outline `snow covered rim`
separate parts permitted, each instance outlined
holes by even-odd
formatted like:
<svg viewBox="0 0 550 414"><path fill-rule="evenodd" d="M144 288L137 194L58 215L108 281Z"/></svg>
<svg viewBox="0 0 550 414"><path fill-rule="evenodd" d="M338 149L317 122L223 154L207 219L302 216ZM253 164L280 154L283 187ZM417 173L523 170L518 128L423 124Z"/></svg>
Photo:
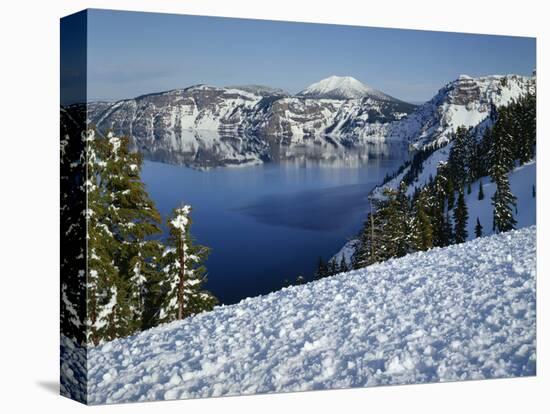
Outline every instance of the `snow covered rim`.
<svg viewBox="0 0 550 414"><path fill-rule="evenodd" d="M88 351L88 402L92 404L113 403L373 386L527 376L536 375L536 226L444 248L437 248L303 285L287 288L269 295L246 299L236 305L216 307L213 311L161 326L128 338L114 341Z"/></svg>

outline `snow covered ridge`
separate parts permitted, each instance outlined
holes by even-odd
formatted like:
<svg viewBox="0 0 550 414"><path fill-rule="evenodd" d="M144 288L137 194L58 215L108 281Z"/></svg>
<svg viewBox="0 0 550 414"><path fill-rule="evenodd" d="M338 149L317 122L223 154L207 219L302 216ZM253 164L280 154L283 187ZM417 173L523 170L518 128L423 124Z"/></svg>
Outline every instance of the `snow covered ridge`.
<svg viewBox="0 0 550 414"><path fill-rule="evenodd" d="M361 133L363 137L372 135L382 137L388 140L395 139L400 139L410 143L417 148L439 144L448 143L452 134L461 126L468 128L476 126L489 117L491 104L497 107L503 106L529 92L535 92L535 77L512 75L496 75L474 78L464 75L446 85L429 101L421 105L411 114L402 120L381 125L370 125Z"/></svg>
<svg viewBox="0 0 550 414"><path fill-rule="evenodd" d="M536 227L532 227L475 240L463 244L417 253L301 286L295 286L264 296L246 299L235 305L216 308L212 311L93 348L88 352L88 401L92 404L323 389L536 375L536 326L535 313Z"/></svg>
<svg viewBox="0 0 550 414"><path fill-rule="evenodd" d="M407 195L411 195L415 187L420 188L426 184L430 176L436 176L438 163L448 161L451 145L447 145L452 135L460 126L473 127L476 140L480 140L486 128L492 126L493 122L489 117L491 104L497 107L508 105L514 100L529 93L536 93L535 77L527 77L515 75L499 75L475 78L462 75L455 81L451 82L439 91L437 95L428 102L418 107L416 111L401 121L383 125L374 133L384 135L388 139L401 137L410 142L413 147L420 148L442 146L436 150L423 162L422 171L409 186ZM376 198L381 198L384 188L397 188L410 167L406 167L403 172L388 182L375 188L371 194Z"/></svg>

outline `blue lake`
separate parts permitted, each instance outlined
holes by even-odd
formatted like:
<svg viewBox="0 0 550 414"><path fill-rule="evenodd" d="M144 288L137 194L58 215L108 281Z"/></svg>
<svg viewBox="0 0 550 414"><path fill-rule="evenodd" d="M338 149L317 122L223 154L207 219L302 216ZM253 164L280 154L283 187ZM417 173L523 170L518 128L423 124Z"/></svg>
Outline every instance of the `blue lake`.
<svg viewBox="0 0 550 414"><path fill-rule="evenodd" d="M367 193L386 176L400 166L406 156L406 148L386 146L361 164L339 160L327 164L295 162L269 163L257 166L233 168L220 168L203 171L151 161L144 161L142 177L150 194L165 220L173 208L184 202L192 205L192 233L197 243L210 247L212 251L207 262L208 280L206 287L225 304L235 303L244 298L267 293L282 288L285 279L293 281L301 274L308 280L312 278L319 256L327 260L341 248L345 242L357 234L369 208Z"/></svg>

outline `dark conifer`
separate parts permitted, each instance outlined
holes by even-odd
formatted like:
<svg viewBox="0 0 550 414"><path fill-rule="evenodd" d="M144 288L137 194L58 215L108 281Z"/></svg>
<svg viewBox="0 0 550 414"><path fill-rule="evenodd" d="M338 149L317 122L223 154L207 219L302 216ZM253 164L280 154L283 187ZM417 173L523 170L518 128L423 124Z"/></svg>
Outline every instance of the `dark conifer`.
<svg viewBox="0 0 550 414"><path fill-rule="evenodd" d="M468 236L467 227L468 219L468 215L467 206L465 202L464 195L463 191L460 191L459 194L456 207L454 210L454 241L457 243L461 243L465 242Z"/></svg>
<svg viewBox="0 0 550 414"><path fill-rule="evenodd" d="M516 198L511 192L507 175L496 178L496 190L492 198L492 203L494 208L493 215L493 230L498 233L508 231L514 229L517 222L512 212L516 209Z"/></svg>
<svg viewBox="0 0 550 414"><path fill-rule="evenodd" d="M443 232L442 245L440 246L447 246L451 244L453 244L454 240L453 228L450 215L449 210L446 211L443 227Z"/></svg>
<svg viewBox="0 0 550 414"><path fill-rule="evenodd" d="M344 273L342 272L346 272L349 270L348 267L346 260L344 255L342 253L342 255L339 267L339 272Z"/></svg>
<svg viewBox="0 0 550 414"><path fill-rule="evenodd" d="M481 237L483 234L483 228L480 222L479 217L476 219L475 234L476 238Z"/></svg>
<svg viewBox="0 0 550 414"><path fill-rule="evenodd" d="M338 273L339 267L335 259L330 259L327 266L328 268L328 274L326 275L330 276L334 275Z"/></svg>
<svg viewBox="0 0 550 414"><path fill-rule="evenodd" d="M425 190L421 192L414 205L414 214L412 232L413 235L412 240L414 250L427 250L433 247L433 229L431 220L428 211L428 191Z"/></svg>
<svg viewBox="0 0 550 414"><path fill-rule="evenodd" d="M317 280L327 277L329 275L329 271L327 263L324 261L322 257L319 257L317 268L317 269L314 275L314 279Z"/></svg>
<svg viewBox="0 0 550 414"><path fill-rule="evenodd" d="M492 131L492 143L490 153L490 174L492 179L496 185L496 190L492 198L492 203L494 208L493 215L493 230L498 233L508 231L515 228L516 221L513 214L516 204L516 197L512 194L509 183L508 174L514 165L513 152L514 143L513 138L509 131L510 117L509 112L502 109Z"/></svg>
<svg viewBox="0 0 550 414"><path fill-rule="evenodd" d="M483 184L481 179L480 178L479 185L478 196L478 200L483 200L484 198Z"/></svg>

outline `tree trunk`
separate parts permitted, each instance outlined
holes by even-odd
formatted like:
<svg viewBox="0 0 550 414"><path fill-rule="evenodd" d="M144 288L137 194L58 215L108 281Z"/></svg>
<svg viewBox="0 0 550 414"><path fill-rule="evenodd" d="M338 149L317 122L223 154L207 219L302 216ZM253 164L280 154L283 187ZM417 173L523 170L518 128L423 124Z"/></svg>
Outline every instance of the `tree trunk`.
<svg viewBox="0 0 550 414"><path fill-rule="evenodd" d="M185 268L185 261L184 242L183 238L180 238L179 252L178 250L180 268L179 266L179 274L178 297L178 319L180 320L184 318L184 300Z"/></svg>

